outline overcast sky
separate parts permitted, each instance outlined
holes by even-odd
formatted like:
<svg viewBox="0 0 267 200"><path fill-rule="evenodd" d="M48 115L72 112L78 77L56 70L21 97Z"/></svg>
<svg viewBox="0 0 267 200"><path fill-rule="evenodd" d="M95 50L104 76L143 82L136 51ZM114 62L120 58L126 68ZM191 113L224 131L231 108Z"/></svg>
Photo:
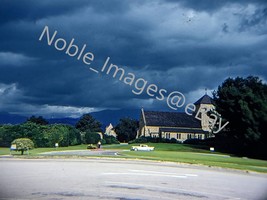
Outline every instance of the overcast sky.
<svg viewBox="0 0 267 200"><path fill-rule="evenodd" d="M126 84L111 76L104 73L95 73L88 68L100 69L107 57L116 65L135 75L136 79L141 77L150 84L154 84L169 91L181 91L186 98L186 103L193 103L204 94L207 87L209 95L214 90L228 77L255 75L260 77L263 81L267 81L267 4L265 0L242 0L238 1L224 0L155 0L145 1L93 0L89 1L63 0L54 1L50 0L34 1L29 0L3 1L1 3L0 10L0 111L25 115L42 115L46 117L77 117L85 113L104 109L137 108L143 107L150 110L171 110L164 101L160 101L146 94L137 95L132 92L133 87ZM75 38L74 44L80 48L86 43L86 51L94 53L94 61L88 66L76 57L70 57L63 51L57 51L53 45L49 46L46 40L38 41L45 26L48 26L51 34L57 29L56 38L64 38L69 45L70 39Z"/></svg>

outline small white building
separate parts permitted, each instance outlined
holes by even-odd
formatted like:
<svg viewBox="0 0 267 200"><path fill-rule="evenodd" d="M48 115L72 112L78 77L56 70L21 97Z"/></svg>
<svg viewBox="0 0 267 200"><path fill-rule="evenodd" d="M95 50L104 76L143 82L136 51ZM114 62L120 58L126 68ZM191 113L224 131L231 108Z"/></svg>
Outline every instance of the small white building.
<svg viewBox="0 0 267 200"><path fill-rule="evenodd" d="M116 139L117 135L112 124L110 122L109 126L107 126L104 134L108 135L109 136L114 136Z"/></svg>

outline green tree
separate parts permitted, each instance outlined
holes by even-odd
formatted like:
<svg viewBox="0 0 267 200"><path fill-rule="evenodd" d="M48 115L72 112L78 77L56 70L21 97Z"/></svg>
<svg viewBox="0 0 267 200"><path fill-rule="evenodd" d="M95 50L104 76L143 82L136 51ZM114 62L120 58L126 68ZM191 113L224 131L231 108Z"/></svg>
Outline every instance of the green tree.
<svg viewBox="0 0 267 200"><path fill-rule="evenodd" d="M21 155L25 154L24 153L24 151L29 150L34 148L34 144L33 141L27 138L17 138L19 139L15 139L12 143L12 145L16 145L16 149L17 151L21 151Z"/></svg>
<svg viewBox="0 0 267 200"><path fill-rule="evenodd" d="M94 132L86 132L85 136L85 140L87 144L97 144L101 139L100 135L98 133Z"/></svg>
<svg viewBox="0 0 267 200"><path fill-rule="evenodd" d="M115 127L115 131L117 135L118 140L121 142L127 142L132 140L136 138L137 131L139 126L139 122L136 120L128 118L121 118L119 124Z"/></svg>
<svg viewBox="0 0 267 200"><path fill-rule="evenodd" d="M81 144L81 135L79 130L74 127L66 125L68 129L69 135L69 144L70 146L77 145Z"/></svg>
<svg viewBox="0 0 267 200"><path fill-rule="evenodd" d="M241 153L251 154L261 156L266 156L267 137L266 133L267 127L267 85L262 83L262 81L257 77L250 76L246 78L239 77L232 79L234 78L229 78L222 83L214 93L214 98L216 105L216 109L222 116L224 118L230 122L227 129L221 135L221 137L225 137L226 141L230 139L232 150L235 150Z"/></svg>
<svg viewBox="0 0 267 200"><path fill-rule="evenodd" d="M37 124L33 122L29 121L19 125L0 125L0 146L9 147L12 141L18 138L27 138L32 139L36 147L54 147L55 143L59 143L60 146L64 146L75 145L81 144L81 136L80 131L75 128L71 126L62 124L44 125Z"/></svg>
<svg viewBox="0 0 267 200"><path fill-rule="evenodd" d="M102 131L101 128L101 123L95 119L89 114L84 114L77 123L75 127L79 130L83 132L87 132L85 131L92 132L98 132Z"/></svg>
<svg viewBox="0 0 267 200"><path fill-rule="evenodd" d="M60 124L55 124L47 126L47 129L45 129L42 137L45 139L46 139L45 144L46 147L54 147L56 142L57 144L58 142L59 146L68 146L69 144L69 132L68 128L64 125Z"/></svg>
<svg viewBox="0 0 267 200"><path fill-rule="evenodd" d="M14 130L13 129L14 125L1 125L0 128L0 146L3 147L9 147L12 141L17 138L17 133L12 131ZM16 136L14 135L15 133L16 135Z"/></svg>
<svg viewBox="0 0 267 200"><path fill-rule="evenodd" d="M48 123L48 121L46 120L41 116L38 117L32 116L26 120L28 121L26 122L31 122L41 125L47 125Z"/></svg>

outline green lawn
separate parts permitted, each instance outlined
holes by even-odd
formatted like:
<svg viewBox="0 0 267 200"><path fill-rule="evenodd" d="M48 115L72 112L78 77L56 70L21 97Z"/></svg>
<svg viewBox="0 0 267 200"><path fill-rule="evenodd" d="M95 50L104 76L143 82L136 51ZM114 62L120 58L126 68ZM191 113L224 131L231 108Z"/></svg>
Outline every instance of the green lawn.
<svg viewBox="0 0 267 200"><path fill-rule="evenodd" d="M155 151L153 152L123 152L123 155L125 155L131 158L136 158L152 160L166 161L186 163L193 164L199 164L203 165L221 167L237 169L244 170L262 172L267 173L267 161L258 160L254 159L250 159L237 157L230 157L226 155L213 154L209 153L197 153L189 152L159 151Z"/></svg>
<svg viewBox="0 0 267 200"><path fill-rule="evenodd" d="M129 151L132 146L137 144L124 145L104 145L102 149L125 150L120 152L119 158L140 159L177 162L183 163L196 164L211 166L229 168L250 171L262 172L267 173L267 161L254 159L243 158L231 156L223 154L216 152L212 153L208 150L200 146L196 146L180 144L146 143L150 146L154 146L156 151L146 152L139 152ZM79 146L61 147L57 148L59 149L51 148L39 148L31 150L30 155L21 156L25 158L30 157L28 158L34 157L39 158L38 154L44 152L54 151L75 150L85 150L88 145L77 145ZM9 148L0 148L0 155L9 155L10 153ZM16 157L21 157L19 152L12 152L12 155L16 155Z"/></svg>
<svg viewBox="0 0 267 200"><path fill-rule="evenodd" d="M203 165L220 167L236 169L244 170L249 171L254 171L267 173L267 161L254 159L242 158L219 153L220 152L211 152L204 147L180 144L146 143L150 146L154 146L156 151L146 152L124 151L121 153L123 157L128 158L133 158L153 160L177 162L193 164L199 164ZM108 149L112 149L129 150L132 146L137 144L131 145L111 145L104 147Z"/></svg>
<svg viewBox="0 0 267 200"><path fill-rule="evenodd" d="M206 153L210 151L206 148L202 146L197 146L182 144L175 144L169 143L171 144L163 143L146 143L147 145L155 147L155 150L158 151L175 151L192 152L201 152ZM103 148L108 149L128 150L130 150L131 146L137 145L139 144L128 144L130 145L120 144L122 145L118 144L120 145L104 145Z"/></svg>

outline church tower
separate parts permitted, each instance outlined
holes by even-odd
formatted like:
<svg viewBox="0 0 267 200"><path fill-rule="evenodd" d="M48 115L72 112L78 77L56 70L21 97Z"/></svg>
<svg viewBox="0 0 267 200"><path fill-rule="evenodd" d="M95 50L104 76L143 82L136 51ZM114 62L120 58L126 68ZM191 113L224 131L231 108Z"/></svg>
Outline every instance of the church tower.
<svg viewBox="0 0 267 200"><path fill-rule="evenodd" d="M214 103L212 98L206 94L199 99L199 100L194 103L196 107L196 113L201 120L201 125L203 130L206 131L211 132L210 124L209 119L210 119L206 112L208 112L212 110L214 111L215 109Z"/></svg>

